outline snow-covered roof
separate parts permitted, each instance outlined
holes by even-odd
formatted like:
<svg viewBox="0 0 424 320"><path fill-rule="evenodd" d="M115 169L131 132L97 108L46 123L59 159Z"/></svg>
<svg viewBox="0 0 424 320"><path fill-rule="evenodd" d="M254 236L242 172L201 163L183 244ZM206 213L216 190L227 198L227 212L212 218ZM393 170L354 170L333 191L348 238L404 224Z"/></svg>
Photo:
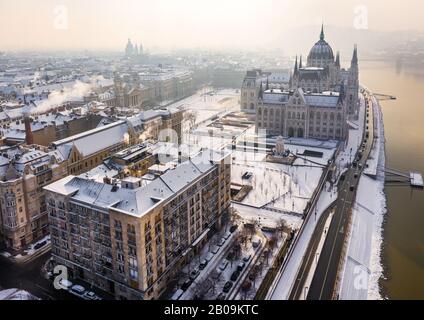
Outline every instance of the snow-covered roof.
<svg viewBox="0 0 424 320"><path fill-rule="evenodd" d="M174 169L169 170L161 176L157 178L149 183L143 183L141 187L134 189L120 188L118 183L116 187L100 181L101 176L97 176L94 180L82 175L77 177L69 176L47 186L43 189L56 193L69 196L73 200L103 208L112 208L120 212L140 217L146 213L159 203L164 200L168 199L178 193L209 170L213 168L212 163L219 161L230 154L229 151L213 151L205 150L191 160L186 161L179 165Z"/></svg>
<svg viewBox="0 0 424 320"><path fill-rule="evenodd" d="M79 134L60 140L56 141L52 143L53 148L59 150L65 158L69 157L72 147L75 146L84 157L98 152L123 141L125 136L128 132L128 125L126 121L121 120Z"/></svg>

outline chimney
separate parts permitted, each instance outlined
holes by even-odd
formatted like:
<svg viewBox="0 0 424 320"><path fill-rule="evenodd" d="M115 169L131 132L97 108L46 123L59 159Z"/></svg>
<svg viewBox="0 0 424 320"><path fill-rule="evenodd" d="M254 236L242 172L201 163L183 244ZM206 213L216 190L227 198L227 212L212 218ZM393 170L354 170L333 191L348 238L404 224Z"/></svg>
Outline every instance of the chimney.
<svg viewBox="0 0 424 320"><path fill-rule="evenodd" d="M24 116L25 131L26 143L27 145L31 145L34 144L33 134L32 131L31 126L30 115L29 113L25 113Z"/></svg>

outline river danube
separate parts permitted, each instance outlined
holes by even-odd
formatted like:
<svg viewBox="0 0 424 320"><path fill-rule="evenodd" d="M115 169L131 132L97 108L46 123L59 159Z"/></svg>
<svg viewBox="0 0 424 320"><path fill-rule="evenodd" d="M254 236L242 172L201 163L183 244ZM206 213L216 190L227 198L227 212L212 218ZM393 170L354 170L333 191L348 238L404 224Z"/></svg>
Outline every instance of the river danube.
<svg viewBox="0 0 424 320"><path fill-rule="evenodd" d="M398 62L364 61L360 64L360 82L375 93L389 94L396 96L398 100L381 101L383 113L386 142L386 167L406 172L417 170L424 174L424 66L421 66L421 70L404 69ZM383 235L384 239L382 254L382 260L385 270L385 278L381 282L383 296L392 299L424 299L424 191L420 189L414 189L404 185L386 185L385 190L387 197L387 213L385 219Z"/></svg>

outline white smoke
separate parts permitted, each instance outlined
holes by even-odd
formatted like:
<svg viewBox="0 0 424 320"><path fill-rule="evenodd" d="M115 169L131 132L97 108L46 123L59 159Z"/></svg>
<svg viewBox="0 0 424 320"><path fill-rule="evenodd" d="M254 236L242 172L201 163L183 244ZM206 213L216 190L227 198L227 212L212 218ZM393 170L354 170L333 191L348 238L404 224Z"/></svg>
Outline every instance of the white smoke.
<svg viewBox="0 0 424 320"><path fill-rule="evenodd" d="M91 77L88 82L83 82L78 80L71 86L58 90L52 91L49 95L47 99L43 101L35 107L31 108L31 114L39 114L47 112L52 109L59 107L65 103L72 101L82 100L86 96L91 92L93 88L100 86L100 81L104 79L102 76L97 76L95 77Z"/></svg>

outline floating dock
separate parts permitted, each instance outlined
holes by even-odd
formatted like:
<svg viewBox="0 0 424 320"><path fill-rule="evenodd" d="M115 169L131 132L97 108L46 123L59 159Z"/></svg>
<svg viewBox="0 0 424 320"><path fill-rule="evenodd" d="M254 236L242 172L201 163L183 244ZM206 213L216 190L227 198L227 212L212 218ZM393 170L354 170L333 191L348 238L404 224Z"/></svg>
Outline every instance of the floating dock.
<svg viewBox="0 0 424 320"><path fill-rule="evenodd" d="M391 183L406 183L410 184L411 187L420 188L424 188L424 186L423 177L421 173L416 171L412 171L408 173L404 173L397 170L387 168L385 169L386 177L386 182Z"/></svg>
<svg viewBox="0 0 424 320"><path fill-rule="evenodd" d="M411 186L416 187L423 188L424 186L423 180L423 176L418 172L410 172L410 180Z"/></svg>

